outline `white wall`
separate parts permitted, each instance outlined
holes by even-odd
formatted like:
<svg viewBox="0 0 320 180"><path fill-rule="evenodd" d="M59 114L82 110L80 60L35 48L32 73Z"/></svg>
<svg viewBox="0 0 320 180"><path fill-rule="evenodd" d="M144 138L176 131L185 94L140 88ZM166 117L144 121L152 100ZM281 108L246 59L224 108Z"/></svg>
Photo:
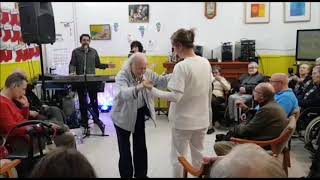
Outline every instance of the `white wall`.
<svg viewBox="0 0 320 180"><path fill-rule="evenodd" d="M83 2L75 3L76 15L75 22L76 20L76 43L78 43L78 38L81 33L89 33L89 24L112 24L118 21L119 25L119 32L112 31L112 40L106 40L92 41L91 45L99 51L100 55L110 56L127 55L129 51L128 34L132 34L137 39L143 42L144 47L147 49L147 54L154 55L166 55L171 51L170 38L171 34L180 27L189 28L194 27L197 29L196 34L196 43L200 44L205 46L205 57L211 57L211 49L215 49L215 57L219 54L221 42L231 41L232 42L238 41L242 38L255 39L257 51L261 54L295 54L296 29L303 29L320 28L320 2L311 2L311 22L289 23L284 23L284 2L271 2L270 7L270 23L266 24L244 24L244 2L217 2L217 15L214 19L208 20L204 15L204 2L176 2L172 3L164 2L154 2L150 3L144 2L150 5L150 19L149 23L129 23L128 12L128 4L140 4L138 3L119 3ZM63 18L69 18L65 14L65 9L55 9L55 16ZM138 29L139 25L146 25L147 28L142 39ZM154 40L155 47L153 51L148 51L147 41ZM156 22L161 22L161 31L157 33L156 28Z"/></svg>

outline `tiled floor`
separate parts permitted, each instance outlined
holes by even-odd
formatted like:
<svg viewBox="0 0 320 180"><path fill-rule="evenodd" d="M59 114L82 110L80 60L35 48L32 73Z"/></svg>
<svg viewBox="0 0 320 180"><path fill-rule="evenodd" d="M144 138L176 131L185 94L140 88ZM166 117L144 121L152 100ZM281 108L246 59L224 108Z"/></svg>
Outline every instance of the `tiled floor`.
<svg viewBox="0 0 320 180"><path fill-rule="evenodd" d="M83 144L78 144L78 149L87 157L94 167L98 177L119 177L118 166L118 160L119 156L118 151L116 134L109 114L106 113L101 114L101 118L106 125L106 133L111 136L105 137L94 137L94 136L84 139ZM164 115L159 115L155 127L153 121L147 121L146 126L146 134L148 154L148 177L171 177L170 154L170 128L167 117ZM309 152L303 148L304 143L299 140L295 139L292 141L291 160L292 167L289 170L289 177L300 177L305 176L308 174L311 161ZM205 139L205 155L210 156L215 156L213 148L216 133L221 133L224 131L216 130L215 134L207 135ZM97 127L93 126L93 131L100 132Z"/></svg>

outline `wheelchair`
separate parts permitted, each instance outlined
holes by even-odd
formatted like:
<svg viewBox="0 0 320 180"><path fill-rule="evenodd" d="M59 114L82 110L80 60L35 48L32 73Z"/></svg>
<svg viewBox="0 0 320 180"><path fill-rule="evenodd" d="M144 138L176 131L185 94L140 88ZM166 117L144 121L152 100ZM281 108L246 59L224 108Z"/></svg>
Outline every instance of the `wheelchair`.
<svg viewBox="0 0 320 180"><path fill-rule="evenodd" d="M2 136L1 149L6 156L1 158L15 161L19 161L15 167L17 172L17 177L28 177L32 169L39 159L43 157L47 151L47 145L50 145L53 141L53 139L59 131L52 127L52 125L47 123L43 121L35 120L30 120L23 123L19 124L15 127L7 134L4 136ZM27 127L25 134L22 136L12 136L11 134L17 129L23 127ZM2 176L6 177L6 174L2 175Z"/></svg>

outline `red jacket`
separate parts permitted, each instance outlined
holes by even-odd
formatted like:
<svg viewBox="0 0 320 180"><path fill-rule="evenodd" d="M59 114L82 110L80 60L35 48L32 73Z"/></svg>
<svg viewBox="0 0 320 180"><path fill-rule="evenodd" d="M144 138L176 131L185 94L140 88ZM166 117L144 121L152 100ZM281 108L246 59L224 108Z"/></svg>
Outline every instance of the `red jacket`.
<svg viewBox="0 0 320 180"><path fill-rule="evenodd" d="M5 135L13 128L17 125L26 121L27 121L29 114L29 108L26 108L20 109L14 104L12 100L11 100L6 97L0 95L0 135ZM25 136L26 132L27 126L16 129L16 130L13 131L11 135Z"/></svg>

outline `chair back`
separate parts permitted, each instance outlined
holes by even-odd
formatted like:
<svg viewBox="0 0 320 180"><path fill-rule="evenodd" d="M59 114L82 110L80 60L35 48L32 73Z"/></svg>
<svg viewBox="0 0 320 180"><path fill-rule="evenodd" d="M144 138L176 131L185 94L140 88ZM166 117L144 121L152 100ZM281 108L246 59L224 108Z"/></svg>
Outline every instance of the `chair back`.
<svg viewBox="0 0 320 180"><path fill-rule="evenodd" d="M295 130L296 126L296 120L294 116L290 116L289 119L288 125L287 126L282 132L279 137L275 139L275 143L274 143L271 145L272 151L275 156L278 156L288 145L288 143L291 138L291 137Z"/></svg>

